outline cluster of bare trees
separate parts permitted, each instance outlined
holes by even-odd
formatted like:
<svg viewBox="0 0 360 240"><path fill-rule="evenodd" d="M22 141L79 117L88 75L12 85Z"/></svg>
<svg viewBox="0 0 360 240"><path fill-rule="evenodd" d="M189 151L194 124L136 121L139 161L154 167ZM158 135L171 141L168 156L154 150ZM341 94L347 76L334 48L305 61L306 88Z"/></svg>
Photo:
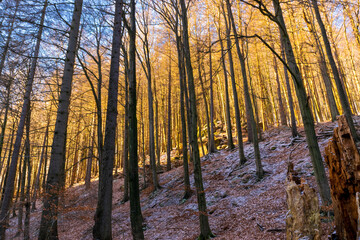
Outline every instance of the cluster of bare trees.
<svg viewBox="0 0 360 240"><path fill-rule="evenodd" d="M22 232L23 210L25 206L24 238L29 239L30 208L37 209L36 201L41 195L42 209L39 239L58 239L57 221L66 188L84 180L87 191L91 188L91 177L98 177L98 195L93 234L95 239L112 239L111 218L114 174L122 169L124 183L123 202L130 200L131 229L134 239L144 239L143 224L140 202L140 186L146 187L149 181L154 192L161 188L158 174L164 164L168 172L174 165L174 155L181 155L184 173L184 201L192 196L189 161L192 165L199 212L200 240L213 236L209 225L200 157L218 150L221 133L226 132L227 148L232 149L238 144L239 165L255 160L257 177L260 181L264 176L259 145L262 130L274 125L289 125L292 129L292 138L298 137L297 125L303 124L315 175L324 205L331 202L329 187L314 127L315 121L334 120L340 112L345 115L353 135L358 139L351 114L357 113L360 102L355 91L360 90L357 69L360 63L356 54L360 49L359 16L354 9L357 5L350 2L329 4L316 1L285 3L275 0L270 3L259 0L192 1L178 0L161 1L143 0L87 1L9 0L0 2L1 57L0 62L1 121L0 144L0 179L1 189L0 239L4 239L10 216L18 213L18 230ZM324 11L335 7L334 13L343 13L345 33L331 24L331 16ZM253 145L254 157L245 155L243 145L244 134ZM339 43L347 47L349 59L343 60L339 52ZM335 42L334 33L343 34L344 41ZM306 34L302 36L295 31L298 24ZM161 154L166 152L166 161L161 161ZM294 6L302 11L295 15ZM283 14L283 7L292 14ZM145 172L149 164L150 173Z"/></svg>

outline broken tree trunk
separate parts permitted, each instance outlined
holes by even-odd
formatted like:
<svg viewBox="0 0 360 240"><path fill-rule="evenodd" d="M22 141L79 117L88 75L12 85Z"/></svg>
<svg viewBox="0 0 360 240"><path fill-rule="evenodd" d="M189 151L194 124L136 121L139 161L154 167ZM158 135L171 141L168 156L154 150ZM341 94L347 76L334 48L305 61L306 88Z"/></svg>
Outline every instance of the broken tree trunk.
<svg viewBox="0 0 360 240"><path fill-rule="evenodd" d="M296 176L297 174L293 169L293 165L290 165L291 169L288 172L288 179L286 188L287 198L288 212L286 218L286 240L296 240L305 239L320 240L321 238L320 212L319 203L316 191L307 184L306 185L305 180Z"/></svg>
<svg viewBox="0 0 360 240"><path fill-rule="evenodd" d="M334 135L325 150L325 160L329 167L330 183L334 209L336 230L338 237L343 240L356 239L358 229L357 225L358 213L358 208L356 200L356 193L360 191L360 156L358 148L350 131L350 129L345 116L340 116L338 119L338 126L334 131Z"/></svg>

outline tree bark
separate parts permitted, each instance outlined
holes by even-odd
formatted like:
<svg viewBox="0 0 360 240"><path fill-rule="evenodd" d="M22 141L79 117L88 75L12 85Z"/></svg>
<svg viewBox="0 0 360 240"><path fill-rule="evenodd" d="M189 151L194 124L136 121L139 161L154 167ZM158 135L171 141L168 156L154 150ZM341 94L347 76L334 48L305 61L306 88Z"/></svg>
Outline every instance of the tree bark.
<svg viewBox="0 0 360 240"><path fill-rule="evenodd" d="M228 87L228 79L226 66L225 61L225 57L223 45L221 38L220 30L219 28L219 33L218 31L220 41L221 51L222 54L221 59L222 67L223 67L225 86L225 99L226 105L225 103L226 115L226 121L227 131L228 143L228 147L229 149L233 149L234 147L232 135L232 129L230 111L230 103Z"/></svg>
<svg viewBox="0 0 360 240"><path fill-rule="evenodd" d="M106 122L104 145L103 155L99 162L99 179L98 198L96 212L94 217L95 223L93 230L93 238L104 240L112 239L112 223L111 221L112 205L113 171L115 155L115 144L118 110L117 112L119 74L120 52L122 33L122 18L123 0L116 0L115 5L114 30L113 31L112 45L111 60L109 82L108 98Z"/></svg>
<svg viewBox="0 0 360 240"><path fill-rule="evenodd" d="M286 126L287 124L286 116L282 98L281 89L280 81L279 77L278 66L277 61L275 55L274 58L274 70L276 75L277 89L277 94L278 98L279 106L280 122L282 126Z"/></svg>
<svg viewBox="0 0 360 240"><path fill-rule="evenodd" d="M292 137L294 138L298 136L299 136L297 129L296 119L295 114L294 107L294 103L291 90L290 81L287 67L284 65L283 64L285 80L287 89L288 101L290 113L291 127ZM284 45L282 41L280 41L281 43L281 56L284 61L286 61L285 49Z"/></svg>
<svg viewBox="0 0 360 240"><path fill-rule="evenodd" d="M202 180L201 165L199 151L197 140L197 133L196 129L197 121L196 100L194 80L193 71L191 60L189 40L188 27L187 10L185 0L180 0L181 11L181 15L183 26L184 51L187 74L190 105L190 120L189 124L190 130L190 143L192 150L193 159L194 165L194 177L197 194L198 207L199 211L200 229L201 233L200 234L199 239L206 239L213 236L209 226L206 203L205 193Z"/></svg>
<svg viewBox="0 0 360 240"><path fill-rule="evenodd" d="M78 43L78 39L83 0L75 0L68 46L67 50L63 76L59 99L59 102L53 140L50 163L46 186L46 194L44 200L44 205L41 220L39 235L39 240L52 239L58 239L57 222L59 195L65 183L65 173L64 175L65 165L66 139L68 118L73 75L74 71L75 59Z"/></svg>
<svg viewBox="0 0 360 240"><path fill-rule="evenodd" d="M135 13L136 9L135 0L130 0L130 27L128 30L130 44L129 49L129 95L129 156L130 160L129 169L129 178L130 200L130 216L133 239L138 240L144 239L143 228L143 220L141 211L140 200L139 184L138 169L138 156L137 151L138 147L137 134L137 127L136 104L137 101L136 96L136 20Z"/></svg>
<svg viewBox="0 0 360 240"><path fill-rule="evenodd" d="M331 79L328 70L323 50L318 36L314 28L315 28L313 21L312 20L307 18L306 14L304 13L305 22L307 23L309 31L310 31L316 44L316 48L319 55L318 59L319 59L320 70L321 74L326 90L326 95L332 120L333 121L335 121L337 116L339 115L339 113L334 96L332 86Z"/></svg>
<svg viewBox="0 0 360 240"><path fill-rule="evenodd" d="M241 124L241 118L240 114L238 96L236 86L236 84L234 66L232 53L231 49L232 43L230 38L231 26L228 22L227 18L225 14L225 9L223 12L225 21L227 40L228 55L230 70L230 74L232 86L233 96L234 102L235 116L236 122L237 134L239 149L239 155L240 163L241 165L245 163L247 161L244 154L243 145L242 135Z"/></svg>
<svg viewBox="0 0 360 240"><path fill-rule="evenodd" d="M209 61L210 87L210 130L209 149L209 153L211 153L215 152L216 149L214 139L214 107L213 80L213 75L212 58L211 39L210 30L211 30L209 25L209 45L210 43L209 52Z"/></svg>
<svg viewBox="0 0 360 240"><path fill-rule="evenodd" d="M264 174L264 169L263 171L261 160L259 146L258 132L256 124L252 105L250 95L247 78L245 60L243 55L240 49L239 39L236 36L235 42L237 52L241 67L243 81L244 95L248 117L248 120L250 120L250 124L248 123L248 128L251 124L251 131L253 132L248 132L249 135L252 134L255 158L256 168L256 174L258 179L262 178ZM234 19L231 8L230 1L226 0L226 2L229 18L229 22L232 26L232 28L234 35L237 36L237 32Z"/></svg>
<svg viewBox="0 0 360 240"><path fill-rule="evenodd" d="M34 191L32 199L32 209L35 210L36 208L36 204L37 194L40 184L40 175L42 167L43 161L44 163L45 152L48 136L50 121L50 114L49 114L46 127L43 143L42 149L41 151L40 160L37 173L35 182L34 187Z"/></svg>
<svg viewBox="0 0 360 240"><path fill-rule="evenodd" d="M167 130L168 128L167 135L167 171L170 171L171 169L171 150L172 146L171 129L171 106L172 108L171 101L171 87L172 83L171 68L171 52L170 50L169 57L169 64L168 89L168 116L167 121L168 119Z"/></svg>
<svg viewBox="0 0 360 240"><path fill-rule="evenodd" d="M288 33L286 27L282 13L279 0L273 0L274 9L277 14L276 17L276 23L278 24L281 37L281 41L284 47L287 61L287 63L291 71L295 87L296 92L299 102L300 108L305 130L306 138L312 162L317 182L322 200L325 205L331 203L331 199L329 186L325 172L325 169L323 164L321 155L314 126L314 122L309 105L302 77L296 62L292 47Z"/></svg>
<svg viewBox="0 0 360 240"><path fill-rule="evenodd" d="M10 24L10 29L9 27L8 33L5 44L3 49L2 56L0 62L0 80L2 77L2 72L5 65L5 64L7 53L9 49L12 36L12 33L14 29L14 24L15 20L19 5L21 0L16 0L16 3L14 13L12 16Z"/></svg>
<svg viewBox="0 0 360 240"><path fill-rule="evenodd" d="M328 39L325 27L323 22L321 18L320 12L318 6L317 0L311 0L312 2L313 7L315 11L315 15L320 28L325 47L325 48L327 55L332 71L337 89L338 94L340 99L341 105L349 125L349 127L353 136L355 140L356 141L360 141L359 137L356 132L353 121L352 116L351 108L350 107L349 100L341 82L340 75L333 56L329 40Z"/></svg>
<svg viewBox="0 0 360 240"><path fill-rule="evenodd" d="M45 15L48 2L49 1L45 0L44 6L42 10L40 23L39 28L37 35L37 39L34 52L34 57L32 60L31 65L26 84L25 94L17 132L14 147L13 153L9 170L9 174L5 185L5 189L4 196L1 208L0 217L0 239L5 239L6 223L8 215L8 211L11 204L13 194L14 190L14 184L19 154L23 135L26 118L30 108L30 100L33 84L37 63L42 35Z"/></svg>
<svg viewBox="0 0 360 240"><path fill-rule="evenodd" d="M357 239L357 233L359 230L357 225L358 213L358 207L356 198L356 194L360 191L360 171L360 157L358 145L357 145L349 127L346 117L342 115L338 120L338 127L335 128L333 137L325 149L325 161L329 168L329 172L331 187L331 192L333 203L335 218L336 233L340 239L348 240L353 239Z"/></svg>

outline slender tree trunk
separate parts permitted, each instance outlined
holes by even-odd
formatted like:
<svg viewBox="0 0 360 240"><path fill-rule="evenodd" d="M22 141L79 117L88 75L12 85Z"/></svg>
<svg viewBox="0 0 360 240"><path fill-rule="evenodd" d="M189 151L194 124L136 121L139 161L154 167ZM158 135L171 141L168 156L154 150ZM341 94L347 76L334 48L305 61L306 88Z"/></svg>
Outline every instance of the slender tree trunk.
<svg viewBox="0 0 360 240"><path fill-rule="evenodd" d="M24 230L24 240L29 240L30 238L30 221L31 205L30 190L31 178L31 174L28 174L27 179L26 195L25 210ZM30 173L31 172L31 168L30 161L28 160L29 162L27 163L28 173Z"/></svg>
<svg viewBox="0 0 360 240"><path fill-rule="evenodd" d="M155 128L156 134L155 132L156 149L157 167L159 168L161 164L160 161L161 154L160 153L160 145L161 145L159 141L160 137L159 139L160 132L159 127L159 106L158 106L159 104L157 99L157 95L156 84L154 81L154 86L155 104Z"/></svg>
<svg viewBox="0 0 360 240"><path fill-rule="evenodd" d="M208 140L209 144L209 153L211 153L215 152L216 148L214 138L214 105L213 86L213 77L212 58L211 39L210 30L211 30L209 25L209 45L210 43L209 52L209 64L210 84L210 139Z"/></svg>
<svg viewBox="0 0 360 240"><path fill-rule="evenodd" d="M7 162L5 167L4 172L1 178L1 182L0 186L1 190L1 198L0 205L2 205L5 190L4 185L6 182L9 168L12 152L14 139L15 131L15 120L12 127L12 129L11 138L7 145L9 147L6 149L9 149L7 158ZM5 161L6 153L4 156L4 163ZM10 147L9 145L10 143Z"/></svg>
<svg viewBox="0 0 360 240"><path fill-rule="evenodd" d="M52 239L58 239L57 222L59 195L65 184L65 173L64 175L65 165L66 139L68 118L73 75L74 71L75 59L77 48L81 14L82 10L83 0L75 0L74 8L70 32L69 41L64 68L64 71L60 93L59 102L53 140L50 163L46 186L46 194L44 198L44 205L41 220L39 235L39 240Z"/></svg>
<svg viewBox="0 0 360 240"><path fill-rule="evenodd" d="M129 82L129 156L130 160L129 169L129 178L130 200L130 216L133 239L138 240L144 239L143 228L143 220L141 211L140 200L139 184L138 167L138 156L137 151L138 147L137 134L137 127L136 104L137 101L136 96L136 20L135 13L136 9L135 0L130 0L130 28L128 29L129 39Z"/></svg>
<svg viewBox="0 0 360 240"><path fill-rule="evenodd" d="M104 145L104 150L103 155L99 162L100 163L99 170L99 182L97 208L94 218L95 222L93 229L93 238L104 240L112 239L112 223L111 221L112 205L113 171L115 155L115 143L117 123L117 116L118 114L117 107L119 72L120 52L122 33L122 16L123 0L116 0L115 5L114 30L113 31L112 47L110 71L109 81L108 100L106 122Z"/></svg>
<svg viewBox="0 0 360 240"><path fill-rule="evenodd" d="M6 128L8 118L8 114L10 106L10 97L12 81L10 81L6 86L7 93L6 97L5 108L4 118L3 123L1 127L0 142L0 161L2 162L0 166L0 174L2 170L2 165L3 161L1 161L2 151L4 140L4 139Z"/></svg>
<svg viewBox="0 0 360 240"><path fill-rule="evenodd" d="M297 65L290 40L283 17L282 12L280 5L279 0L273 0L274 9L277 13L276 21L278 25L286 55L287 63L291 71L297 95L299 102L300 108L305 130L307 143L309 149L318 186L319 186L320 194L324 204L328 205L331 201L330 190L325 171L316 135L314 126L314 122L309 105L303 81L299 69Z"/></svg>
<svg viewBox="0 0 360 240"><path fill-rule="evenodd" d="M281 88L279 76L278 67L277 61L275 55L273 60L274 64L274 70L276 75L277 89L277 93L279 105L279 107L280 121L282 126L286 126L287 124L286 116L285 111L285 110L282 99Z"/></svg>
<svg viewBox="0 0 360 240"><path fill-rule="evenodd" d="M76 176L78 168L79 157L79 153L81 145L80 138L80 133L77 133L75 140L75 147L74 152L73 164L71 168L72 169L71 173L70 182L70 187L71 185L72 187L76 180ZM80 129L80 118L79 116L77 127L77 129Z"/></svg>
<svg viewBox="0 0 360 240"><path fill-rule="evenodd" d="M239 60L240 60L243 82L244 93L245 103L247 102L249 104L245 104L247 109L247 114L249 114L250 124L249 123L248 124L248 128L251 125L252 134L255 157L256 167L256 174L259 180L263 177L264 173L264 171L262 167L260 155L258 133L256 123L255 121L253 109L251 101L249 88L248 86L246 70L245 61L244 57L240 49L240 45L237 37L235 38L235 43ZM232 12L231 7L229 0L226 0L227 7L229 18L229 22L232 26L233 33L236 37L237 35L237 31L236 28L235 23Z"/></svg>
<svg viewBox="0 0 360 240"><path fill-rule="evenodd" d="M184 180L184 194L183 199L189 199L192 194L190 183L189 173L188 160L187 136L186 129L185 103L185 98L184 100L186 88L185 83L184 69L185 65L184 65L181 47L181 37L176 34L176 38L178 57L178 64L180 81L180 112L181 116L182 134L182 144L183 158Z"/></svg>
<svg viewBox="0 0 360 240"><path fill-rule="evenodd" d="M50 114L49 114L46 127L43 143L42 149L41 151L40 160L37 173L35 182L34 186L34 190L32 202L32 209L34 210L36 209L36 205L37 193L39 188L40 182L40 175L42 167L42 163L44 162L45 151L47 142L49 129L50 121Z"/></svg>
<svg viewBox="0 0 360 240"><path fill-rule="evenodd" d="M150 52L148 38L148 25L144 26L144 49L146 65L146 74L148 82L148 91L149 125L149 146L150 164L152 172L152 178L154 187L154 191L160 188L160 185L158 179L156 166L155 151L155 141L154 114L153 102L152 83L152 75L150 59Z"/></svg>
<svg viewBox="0 0 360 240"><path fill-rule="evenodd" d="M21 167L22 169L23 170L19 171L19 180L18 189L18 195L20 191L20 195L18 205L18 219L17 234L19 237L23 229L23 209L25 197L25 188L26 172L27 170L26 165L27 163L26 158L27 158L26 154L28 154L27 149L28 151L27 140L29 139L26 139L25 144L25 148L24 146L25 152L25 156L22 163L20 163L19 170L20 170ZM15 204L17 200L17 196L15 202ZM22 159L21 157L20 162Z"/></svg>
<svg viewBox="0 0 360 240"><path fill-rule="evenodd" d="M204 100L204 104L205 112L207 123L207 129L208 141L210 141L210 125L209 112L208 105L206 97L205 87L204 86L204 82L202 78L201 67L200 50L197 51L198 70L199 79L202 92L202 95ZM202 127L200 126L199 126L200 128ZM205 81L206 83L206 78ZM201 139L201 136L200 137ZM205 156L205 153L204 154Z"/></svg>
<svg viewBox="0 0 360 240"><path fill-rule="evenodd" d="M92 121L91 130L88 146L89 149L86 166L85 181L85 189L88 190L90 189L91 181L91 174L93 159L94 144L95 140L94 139L96 126L95 128L95 114Z"/></svg>
<svg viewBox="0 0 360 240"><path fill-rule="evenodd" d="M331 79L328 70L323 50L317 34L314 28L314 24L312 20L307 18L307 17L304 13L305 22L307 23L309 31L310 31L316 44L316 48L319 55L319 62L321 75L326 89L326 95L332 120L333 121L335 121L337 116L339 115L339 113L334 96L332 86Z"/></svg>
<svg viewBox="0 0 360 240"><path fill-rule="evenodd" d="M284 73L287 90L288 97L288 101L290 113L291 125L292 137L294 138L298 136L299 136L297 129L296 120L294 109L294 106L292 94L290 84L290 80L288 74L288 70L284 64ZM285 48L283 43L281 40L281 55L283 60L286 61Z"/></svg>
<svg viewBox="0 0 360 240"><path fill-rule="evenodd" d="M20 236L20 235L23 230L23 208L25 205L25 192L26 178L26 174L31 175L31 172L27 171L28 169L28 164L30 163L29 158L30 160L30 141L29 137L30 127L30 109L28 115L26 118L26 125L25 123L26 133L25 145L24 147L25 153L24 160L22 164L22 170L19 174L20 196L20 200L18 206L19 211L18 212L18 231L17 235Z"/></svg>
<svg viewBox="0 0 360 240"><path fill-rule="evenodd" d="M321 18L320 12L318 6L317 0L311 0L312 2L313 7L315 11L315 15L320 28L325 47L325 48L327 55L332 71L337 89L341 104L346 118L351 132L356 142L360 140L353 123L352 114L348 98L342 84L341 83L340 75L333 56L329 40L328 39L325 27L323 22Z"/></svg>
<svg viewBox="0 0 360 240"><path fill-rule="evenodd" d="M24 100L20 117L20 121L18 127L12 158L9 170L9 174L5 186L5 190L4 197L1 208L0 217L0 239L5 239L5 232L7 227L6 225L9 207L10 207L14 190L14 184L16 173L18 159L23 135L26 118L29 111L30 105L30 100L33 84L37 63L39 53L42 34L46 10L48 2L49 1L45 0L44 6L42 10L41 18L39 28L37 35L37 39L34 52L34 57L32 60L30 69L26 85Z"/></svg>
<svg viewBox="0 0 360 240"><path fill-rule="evenodd" d="M171 52L170 50L169 59L169 65L168 90L168 124L167 129L168 127L167 136L167 171L170 171L171 169L171 149L172 145L171 130L171 89L172 82L171 69Z"/></svg>
<svg viewBox="0 0 360 240"><path fill-rule="evenodd" d="M227 40L228 56L229 60L230 72L232 87L234 103L235 113L236 122L237 134L239 149L239 155L240 163L241 165L245 163L247 161L244 154L243 145L242 135L241 124L241 119L238 100L236 85L234 66L232 53L231 48L232 43L230 38L231 26L229 26L228 22L226 19L225 11L223 11L225 21Z"/></svg>
<svg viewBox="0 0 360 240"><path fill-rule="evenodd" d="M196 98L193 71L191 61L188 28L187 10L185 0L180 0L182 22L183 24L184 50L185 56L185 60L188 79L188 83L190 106L190 116L191 120L189 124L191 134L190 137L190 143L192 150L193 159L194 165L194 177L197 194L198 207L199 211L200 229L201 233L200 234L199 239L206 239L213 236L213 235L210 229L208 218L206 203L205 193L202 180L201 165L199 152L197 140L197 133L196 129L197 121Z"/></svg>
<svg viewBox="0 0 360 240"><path fill-rule="evenodd" d="M7 53L9 49L12 36L12 33L14 29L14 24L18 9L19 5L21 0L16 0L15 10L10 22L10 29L9 27L8 33L5 44L3 48L2 56L0 62L0 78L2 78L2 72L4 68L6 59Z"/></svg>
<svg viewBox="0 0 360 240"><path fill-rule="evenodd" d="M129 97L128 76L129 70L128 57L127 52L123 46L122 47L124 56L125 80L125 104L124 125L124 137L123 142L124 140L123 147L123 164L124 186L124 190L123 197L121 202L127 202L129 199L129 138L128 140L129 134Z"/></svg>
<svg viewBox="0 0 360 240"><path fill-rule="evenodd" d="M226 66L225 61L225 57L223 45L221 38L220 29L219 31L219 35L221 50L222 55L221 60L224 74L225 88L225 95L226 101L225 99L226 105L226 121L227 131L228 143L228 147L229 149L233 149L234 147L232 135L232 129L230 111L230 103L228 87L228 79Z"/></svg>
<svg viewBox="0 0 360 240"><path fill-rule="evenodd" d="M27 173L27 175L26 194L24 191L24 202L25 210L24 231L24 238L22 239L26 240L30 239L30 209L30 194L31 174L31 167L30 163L31 155L30 157L31 152L30 145L30 120L31 118L30 113L31 115L30 110L27 117L26 130L25 151L24 165L26 165ZM25 179L25 173L26 171L24 171L24 181ZM24 188L25 186L25 180L24 182ZM26 197L26 202L25 200Z"/></svg>

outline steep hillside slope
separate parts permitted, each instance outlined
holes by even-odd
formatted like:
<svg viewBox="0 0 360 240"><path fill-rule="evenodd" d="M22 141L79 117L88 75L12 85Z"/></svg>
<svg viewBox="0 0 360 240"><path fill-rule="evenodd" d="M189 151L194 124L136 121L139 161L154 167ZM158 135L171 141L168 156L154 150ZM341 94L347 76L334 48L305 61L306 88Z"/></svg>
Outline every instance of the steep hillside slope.
<svg viewBox="0 0 360 240"><path fill-rule="evenodd" d="M306 179L311 186L316 187L309 155L304 137L297 139L290 139L291 133L288 128L282 127L271 129L263 134L264 139L260 144L261 156L266 173L264 179L259 182L256 181L252 144L245 144L245 152L248 162L243 166L239 166L239 162L237 148L231 151L223 150L202 158L202 167L211 228L217 239L285 239L286 200L285 185L287 166L288 161L293 162L297 171ZM141 196L142 210L146 225L145 239L152 239L176 240L195 239L199 232L196 197L194 193L189 200L184 202L180 201L183 195L182 166L160 175L160 182L163 188L155 193L151 193L150 187L143 190ZM64 202L59 221L59 228L60 239L68 240L79 239L92 239L93 215L96 207L97 189L97 181L93 181L90 190L86 191L82 184L65 191ZM113 214L113 239L132 239L130 230L129 203L121 204L123 178L114 179ZM331 136L335 123L323 123L316 126L319 142L322 152ZM41 210L41 203L38 202L36 211L32 213L31 220L32 236L35 240L38 233ZM17 218L11 218L11 227L8 231L8 238L12 240L16 230ZM325 240L333 224L324 218L323 229L323 235ZM193 187L193 177L191 173L191 183ZM300 128L300 134L305 134Z"/></svg>

